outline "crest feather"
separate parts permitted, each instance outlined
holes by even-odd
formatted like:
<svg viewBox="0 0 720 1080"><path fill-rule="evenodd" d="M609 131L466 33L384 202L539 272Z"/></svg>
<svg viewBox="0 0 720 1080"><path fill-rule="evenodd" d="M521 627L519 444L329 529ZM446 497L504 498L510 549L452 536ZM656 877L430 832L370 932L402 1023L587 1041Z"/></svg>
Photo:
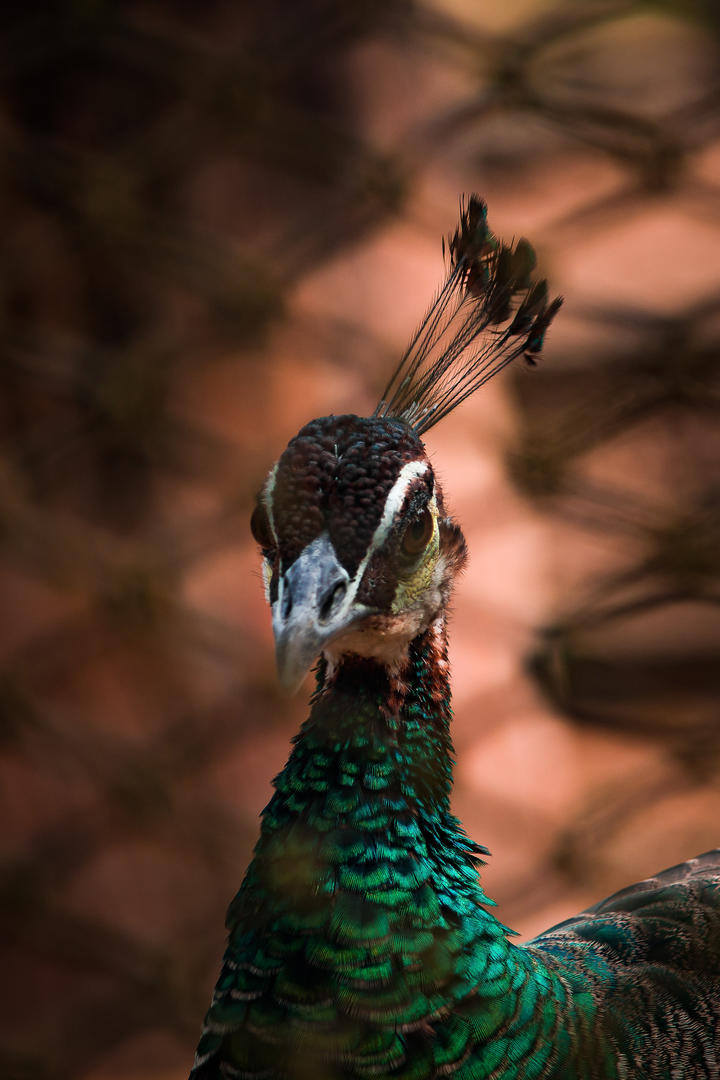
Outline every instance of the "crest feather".
<svg viewBox="0 0 720 1080"><path fill-rule="evenodd" d="M459 227L448 237L447 250L449 270L446 280L410 342L373 415L404 420L420 436L513 360L522 355L532 366L542 347L546 330L561 305L561 297L548 302L547 280L532 280L536 262L534 249L524 237L510 246L498 240L488 228L486 203L474 194L466 204L462 201Z"/></svg>

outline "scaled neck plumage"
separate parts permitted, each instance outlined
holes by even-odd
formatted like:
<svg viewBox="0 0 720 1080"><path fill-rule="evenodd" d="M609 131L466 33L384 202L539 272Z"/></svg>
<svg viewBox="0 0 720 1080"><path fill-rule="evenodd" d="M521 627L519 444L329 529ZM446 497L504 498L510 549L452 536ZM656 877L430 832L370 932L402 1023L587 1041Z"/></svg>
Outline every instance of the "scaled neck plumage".
<svg viewBox="0 0 720 1080"><path fill-rule="evenodd" d="M223 994L214 1007L222 1017L225 1000L236 1032L233 1047L243 1076L287 1077L332 1076L391 1076L405 1062L424 1060L428 1076L451 1074L469 1060L476 1079L517 1077L512 1060L501 1058L510 1042L531 1036L526 1020L545 998L552 1005L531 1037L538 1042L524 1080L566 1075L547 1067L551 1060L564 1061L577 1034L571 992L562 968L508 942L507 931L487 909L477 871L484 850L473 843L449 810L452 766L449 677L443 621L439 621L410 643L406 665L391 670L368 658L346 656L330 674L322 665L312 707L266 809L256 855L228 915L230 939ZM300 1063L289 1068L288 1046L296 1046Z"/></svg>
<svg viewBox="0 0 720 1080"><path fill-rule="evenodd" d="M472 843L448 809L451 785L450 698L444 626L439 622L410 644L405 669L391 673L372 660L349 657L328 677L320 671L320 686L286 767L275 781L276 792L263 814L263 826L255 857L230 913L230 926L247 935L249 949L262 940L264 952L304 948L303 981L317 979L338 1012L369 1020L376 1015L402 1033L417 1030L476 985L492 951L496 958L508 948L504 928L480 905L487 903L476 873L483 849Z"/></svg>
<svg viewBox="0 0 720 1080"><path fill-rule="evenodd" d="M394 783L413 809L423 808L428 812L448 812L452 777L452 745L450 736L451 698L445 617L439 615L427 630L395 652L387 650L382 659L372 655L363 657L347 653L326 658L319 672L319 685L308 726L327 726L331 738L344 729L350 739L358 735L362 741L371 733L373 739L391 747L396 770ZM364 714L364 720L357 717L358 710Z"/></svg>

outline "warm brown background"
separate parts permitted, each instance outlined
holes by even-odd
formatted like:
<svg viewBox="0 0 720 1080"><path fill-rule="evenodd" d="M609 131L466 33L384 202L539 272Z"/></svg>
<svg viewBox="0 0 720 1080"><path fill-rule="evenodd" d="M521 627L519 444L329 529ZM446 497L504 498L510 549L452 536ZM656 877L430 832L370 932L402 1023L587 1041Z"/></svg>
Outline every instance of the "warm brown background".
<svg viewBox="0 0 720 1080"><path fill-rule="evenodd" d="M3 1078L171 1080L185 1076L222 951L224 911L244 872L270 783L306 710L305 693L288 702L275 689L271 637L248 520L252 497L268 467L302 422L323 412L369 411L442 275L440 236L455 226L460 192L484 194L496 233L531 237L554 289L567 297L539 370L506 373L429 435L428 444L471 546L471 565L457 592L452 630L458 763L455 806L471 833L495 852L484 877L505 921L529 935L622 884L720 843L720 734L718 730L718 343L720 339L720 21L714 0L621 3L445 0L154 3L6 3L1 120L3 223L0 505L0 761Z"/></svg>

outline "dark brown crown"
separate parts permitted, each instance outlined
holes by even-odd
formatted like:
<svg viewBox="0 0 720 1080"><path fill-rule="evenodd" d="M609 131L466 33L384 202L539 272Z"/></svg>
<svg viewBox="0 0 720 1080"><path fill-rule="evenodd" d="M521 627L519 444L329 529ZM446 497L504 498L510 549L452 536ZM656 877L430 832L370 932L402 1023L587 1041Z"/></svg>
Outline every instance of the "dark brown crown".
<svg viewBox="0 0 720 1080"><path fill-rule="evenodd" d="M272 512L280 546L281 569L286 570L312 540L326 529L343 565L352 578L366 552L380 520L388 493L405 462L425 457L423 444L415 432L403 422L394 419L364 418L354 415L321 417L310 422L291 440L278 463L272 495Z"/></svg>

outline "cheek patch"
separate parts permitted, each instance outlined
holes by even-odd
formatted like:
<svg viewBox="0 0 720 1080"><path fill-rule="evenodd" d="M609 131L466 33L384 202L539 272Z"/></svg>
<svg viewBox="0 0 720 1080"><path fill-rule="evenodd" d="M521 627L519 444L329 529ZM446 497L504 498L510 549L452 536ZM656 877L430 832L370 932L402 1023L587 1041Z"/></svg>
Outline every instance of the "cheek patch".
<svg viewBox="0 0 720 1080"><path fill-rule="evenodd" d="M402 530L389 534L384 545L376 550L368 562L358 588L357 599L369 607L397 613L404 608L415 604L432 585L440 547L440 532L435 497L427 504L433 516L433 529L432 536L418 562L409 564L403 557L400 550Z"/></svg>
<svg viewBox="0 0 720 1080"><path fill-rule="evenodd" d="M407 577L399 576L392 604L392 611L397 612L408 607L412 607L422 600L430 592L434 592L433 585L436 574L440 545L437 511L433 500L430 505L433 512L433 534L419 564L413 572Z"/></svg>

